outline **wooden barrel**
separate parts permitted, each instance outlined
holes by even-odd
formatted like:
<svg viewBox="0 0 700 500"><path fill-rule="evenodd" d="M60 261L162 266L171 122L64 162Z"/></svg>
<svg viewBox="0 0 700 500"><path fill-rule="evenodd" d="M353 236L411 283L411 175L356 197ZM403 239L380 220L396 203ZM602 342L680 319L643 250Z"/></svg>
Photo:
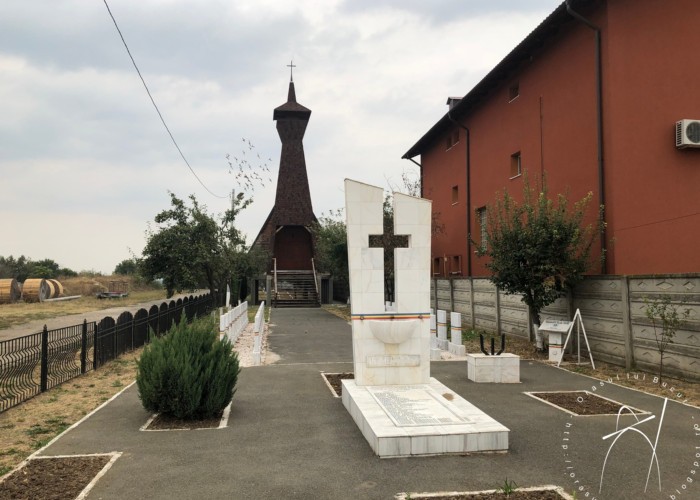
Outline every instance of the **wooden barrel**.
<svg viewBox="0 0 700 500"><path fill-rule="evenodd" d="M49 299L57 296L57 292L58 292L57 288L55 284L52 280L46 279L46 283L49 290L47 298Z"/></svg>
<svg viewBox="0 0 700 500"><path fill-rule="evenodd" d="M46 281L53 285L52 293L50 298L54 299L63 295L63 286L60 281L56 280L48 279Z"/></svg>
<svg viewBox="0 0 700 500"><path fill-rule="evenodd" d="M0 304L9 303L13 303L17 301L21 296L21 290L19 285L16 279L0 279Z"/></svg>
<svg viewBox="0 0 700 500"><path fill-rule="evenodd" d="M22 289L22 299L26 302L41 302L50 297L50 289L45 279L41 278L35 279L27 279L24 283Z"/></svg>

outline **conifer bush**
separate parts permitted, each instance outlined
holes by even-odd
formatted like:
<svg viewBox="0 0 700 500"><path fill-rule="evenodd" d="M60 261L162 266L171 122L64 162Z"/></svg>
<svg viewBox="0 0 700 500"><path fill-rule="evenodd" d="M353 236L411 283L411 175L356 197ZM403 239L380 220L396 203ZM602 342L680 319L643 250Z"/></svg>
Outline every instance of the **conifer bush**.
<svg viewBox="0 0 700 500"><path fill-rule="evenodd" d="M189 324L184 316L178 324L174 324L169 333L161 338L153 337L151 342L144 351L138 363L137 384L140 399L146 410L171 416L182 419L201 419L213 417L225 408L232 399L240 370L237 355L228 339L218 340L218 332L212 318L198 319Z"/></svg>

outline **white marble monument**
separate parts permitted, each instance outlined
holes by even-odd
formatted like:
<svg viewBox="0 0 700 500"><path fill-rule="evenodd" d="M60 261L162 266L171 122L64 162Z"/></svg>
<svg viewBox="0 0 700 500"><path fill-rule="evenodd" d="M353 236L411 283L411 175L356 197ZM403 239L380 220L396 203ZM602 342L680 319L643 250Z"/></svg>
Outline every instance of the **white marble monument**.
<svg viewBox="0 0 700 500"><path fill-rule="evenodd" d="M451 312L450 315L450 341L448 347L450 353L456 356L462 357L466 355L466 349L462 341L462 320L461 313Z"/></svg>
<svg viewBox="0 0 700 500"><path fill-rule="evenodd" d="M384 297L384 249L370 247L370 235L383 235L383 192L381 188L346 179L345 188L353 338L354 380L343 380L342 401L375 453L383 458L452 453L507 450L509 430L430 376L430 313L429 298L431 201L394 193L394 235L406 235L407 247L394 249L394 273L396 298L389 308Z"/></svg>

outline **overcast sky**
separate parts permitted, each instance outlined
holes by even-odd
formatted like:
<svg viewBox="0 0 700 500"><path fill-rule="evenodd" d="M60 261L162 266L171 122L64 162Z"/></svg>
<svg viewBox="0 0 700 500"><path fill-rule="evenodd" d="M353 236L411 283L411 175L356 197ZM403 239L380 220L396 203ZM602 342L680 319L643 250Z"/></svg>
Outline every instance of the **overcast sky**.
<svg viewBox="0 0 700 500"><path fill-rule="evenodd" d="M152 106L102 0L0 0L0 255L55 259L62 267L111 273L118 262L143 250L148 222L169 204L168 190L185 199L191 193L213 213L220 213L230 204L225 195L237 187L225 155L241 158L244 150L255 167L272 158L272 181L254 191L254 202L238 220L252 243L274 202L280 143L272 117L273 109L286 101L290 59L295 63L294 78L298 102L313 110L304 143L313 207L317 216L344 206L343 179L350 178L388 188L389 183L399 184L402 171L416 169L401 157L446 111L446 97L464 95L561 2L552 0L108 0L109 6L162 114L193 169L215 197L201 186L177 152Z"/></svg>

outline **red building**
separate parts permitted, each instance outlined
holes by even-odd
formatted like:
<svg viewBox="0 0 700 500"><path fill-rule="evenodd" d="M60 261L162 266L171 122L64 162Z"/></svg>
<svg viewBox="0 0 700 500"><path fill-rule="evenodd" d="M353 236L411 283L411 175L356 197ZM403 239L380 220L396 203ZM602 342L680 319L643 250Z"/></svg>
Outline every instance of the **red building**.
<svg viewBox="0 0 700 500"><path fill-rule="evenodd" d="M550 193L569 191L569 200L578 200L593 191L592 221L598 216L595 205L604 205L605 234L597 244L596 253L606 252L607 260L591 273L615 274L687 273L700 271L700 147L700 69L694 49L699 38L700 4L697 0L572 0L563 3L462 98L448 98L449 111L402 156L420 163L423 196L433 200L434 211L446 231L434 235L432 247L433 271L436 276L464 275L486 276L484 260L476 257L468 235L478 242L483 209L504 189L517 198L522 193L523 171L527 171L532 181L546 171Z"/></svg>

